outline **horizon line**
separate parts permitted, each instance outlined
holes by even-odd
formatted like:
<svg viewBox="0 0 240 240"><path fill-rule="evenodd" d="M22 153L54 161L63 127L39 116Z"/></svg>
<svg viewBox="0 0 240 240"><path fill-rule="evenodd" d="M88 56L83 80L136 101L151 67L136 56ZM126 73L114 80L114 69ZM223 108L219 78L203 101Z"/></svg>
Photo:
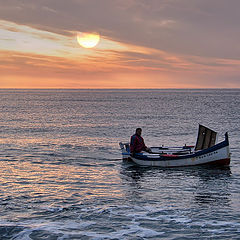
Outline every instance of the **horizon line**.
<svg viewBox="0 0 240 240"><path fill-rule="evenodd" d="M213 89L220 90L224 89L235 90L233 89L239 90L240 88L240 87L207 87L189 88L71 88L65 87L67 88L60 87L56 87L32 88L27 88L15 87L17 88L11 87L7 88L3 87L0 87L0 90L208 90L206 89L215 90Z"/></svg>

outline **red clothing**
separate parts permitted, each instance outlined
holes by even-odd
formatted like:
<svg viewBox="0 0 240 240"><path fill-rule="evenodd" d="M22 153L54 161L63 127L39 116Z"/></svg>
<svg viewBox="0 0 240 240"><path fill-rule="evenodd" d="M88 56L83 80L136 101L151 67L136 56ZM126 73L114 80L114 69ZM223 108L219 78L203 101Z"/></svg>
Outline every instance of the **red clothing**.
<svg viewBox="0 0 240 240"><path fill-rule="evenodd" d="M130 152L133 153L138 153L144 150L146 150L147 147L146 146L144 142L144 139L140 136L136 134L135 134L131 137L130 146Z"/></svg>

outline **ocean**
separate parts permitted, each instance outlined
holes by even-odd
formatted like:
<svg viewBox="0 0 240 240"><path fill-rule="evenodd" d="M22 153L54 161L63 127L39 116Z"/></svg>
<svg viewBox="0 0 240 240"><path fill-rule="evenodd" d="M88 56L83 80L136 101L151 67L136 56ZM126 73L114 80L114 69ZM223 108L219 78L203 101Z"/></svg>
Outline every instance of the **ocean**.
<svg viewBox="0 0 240 240"><path fill-rule="evenodd" d="M133 240L154 239L240 239L240 151L239 147L240 113L240 89L192 89L144 90L80 90L46 89L40 90L0 89L0 239L26 240L31 239L60 240L71 239L129 239ZM218 141L224 140L224 133L228 130L231 150L231 163L229 167L220 168L212 167L187 167L167 169L154 167L141 167L122 161L119 141L127 142L138 126L143 129L142 135L147 146L172 146L195 145L199 123L218 132Z"/></svg>

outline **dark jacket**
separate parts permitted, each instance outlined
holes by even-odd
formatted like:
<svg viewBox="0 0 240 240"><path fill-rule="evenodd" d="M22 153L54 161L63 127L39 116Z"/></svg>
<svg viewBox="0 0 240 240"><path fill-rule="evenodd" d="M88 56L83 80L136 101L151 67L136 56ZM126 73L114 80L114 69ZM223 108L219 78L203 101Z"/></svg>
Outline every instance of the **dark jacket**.
<svg viewBox="0 0 240 240"><path fill-rule="evenodd" d="M132 137L131 135L130 146L130 152L133 153L138 153L144 150L146 150L147 147L146 146L144 142L144 139L140 136L136 134L135 133Z"/></svg>

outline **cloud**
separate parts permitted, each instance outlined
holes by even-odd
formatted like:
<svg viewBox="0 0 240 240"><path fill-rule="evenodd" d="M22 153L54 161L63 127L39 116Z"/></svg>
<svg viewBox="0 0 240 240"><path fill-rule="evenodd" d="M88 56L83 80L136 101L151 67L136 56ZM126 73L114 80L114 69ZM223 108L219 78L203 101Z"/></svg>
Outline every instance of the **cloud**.
<svg viewBox="0 0 240 240"><path fill-rule="evenodd" d="M208 64L205 63L206 59L199 57L174 56L164 52L148 49L143 49L141 53L139 48L139 52L132 52L124 51L120 52L111 50L104 56L97 58L93 56L89 56L83 60L56 56L50 56L38 54L22 53L10 51L1 51L0 58L0 87L9 87L13 86L18 87L54 87L100 88L128 88L158 88L211 87L230 87L239 86L239 81L240 61L234 60L218 59L216 62L215 59L208 59Z"/></svg>
<svg viewBox="0 0 240 240"><path fill-rule="evenodd" d="M236 0L162 0L130 0L126 1L118 0L87 0L50 0L35 1L31 0L20 1L18 0L1 1L0 15L2 19L28 25L34 27L67 35L75 31L98 31L103 35L113 40L156 49L179 54L215 57L220 58L231 58L238 59L240 54L239 40L240 38L239 26L240 18L239 12L240 6L240 1Z"/></svg>
<svg viewBox="0 0 240 240"><path fill-rule="evenodd" d="M236 0L131 0L67 0L43 0L39 1L27 0L0 0L0 64L0 86L8 86L7 79L12 83L23 82L32 86L53 86L58 83L64 87L158 87L240 87L239 78L240 67L239 27L240 17L238 11L240 7L240 1ZM77 31L95 31L100 33L102 37L99 45L93 50L86 51L78 46L75 37ZM35 79L36 83L31 83L30 79ZM37 77L36 72L40 73Z"/></svg>

